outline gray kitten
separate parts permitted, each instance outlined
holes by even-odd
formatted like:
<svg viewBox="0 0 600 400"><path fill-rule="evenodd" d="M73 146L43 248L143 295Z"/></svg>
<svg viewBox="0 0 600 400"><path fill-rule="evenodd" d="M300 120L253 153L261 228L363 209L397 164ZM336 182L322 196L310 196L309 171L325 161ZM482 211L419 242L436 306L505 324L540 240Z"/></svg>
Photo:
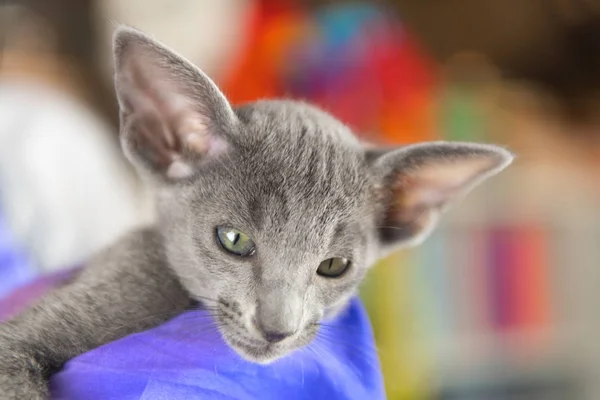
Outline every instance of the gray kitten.
<svg viewBox="0 0 600 400"><path fill-rule="evenodd" d="M54 291L36 305L0 327L0 399L47 399L47 378L72 357L129 334L153 327L184 311L194 300L209 305L224 340L245 359L266 364L307 344L315 337L320 321L333 317L347 304L370 266L394 249L419 244L433 228L440 213L475 186L506 167L514 157L507 151L496 146L461 143L432 142L391 149L370 149L359 142L348 128L326 113L304 103L289 101L260 101L233 108L214 83L192 64L138 31L120 27L113 40L116 64L115 84L121 111L121 139L126 156L156 187L158 223L130 234L93 258L73 281Z"/></svg>

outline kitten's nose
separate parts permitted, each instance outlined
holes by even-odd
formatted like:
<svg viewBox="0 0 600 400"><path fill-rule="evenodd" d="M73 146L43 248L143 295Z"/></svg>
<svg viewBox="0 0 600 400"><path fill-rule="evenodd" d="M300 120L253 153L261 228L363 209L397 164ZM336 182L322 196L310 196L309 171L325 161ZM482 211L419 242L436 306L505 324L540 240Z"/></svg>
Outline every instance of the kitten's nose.
<svg viewBox="0 0 600 400"><path fill-rule="evenodd" d="M270 329L267 328L257 320L255 318L254 322L256 327L267 342L274 343L280 342L288 337L292 336L295 332L287 332Z"/></svg>
<svg viewBox="0 0 600 400"><path fill-rule="evenodd" d="M303 312L303 294L288 285L277 282L269 281L263 284L258 295L254 318L255 326L265 340L271 343L279 342L295 334L300 328Z"/></svg>
<svg viewBox="0 0 600 400"><path fill-rule="evenodd" d="M280 342L286 338L294 334L290 332L265 331L263 331L263 334L266 340L271 343L275 343Z"/></svg>

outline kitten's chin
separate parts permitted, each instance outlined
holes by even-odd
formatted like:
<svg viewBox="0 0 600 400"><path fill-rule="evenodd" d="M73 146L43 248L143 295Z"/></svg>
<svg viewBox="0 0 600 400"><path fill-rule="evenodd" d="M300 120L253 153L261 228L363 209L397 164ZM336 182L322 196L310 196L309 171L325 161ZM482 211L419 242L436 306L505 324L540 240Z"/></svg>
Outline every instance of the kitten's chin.
<svg viewBox="0 0 600 400"><path fill-rule="evenodd" d="M314 338L315 334L307 334L297 338L290 342L272 343L258 343L253 341L250 343L243 338L239 338L223 333L223 337L226 343L239 355L246 360L255 363L265 365L270 364L281 359L302 348L309 344Z"/></svg>
<svg viewBox="0 0 600 400"><path fill-rule="evenodd" d="M255 363L265 365L270 364L284 357L293 351L295 349L289 349L276 344L257 345L244 343L231 337L227 337L227 335L223 335L226 342L236 353L246 360Z"/></svg>

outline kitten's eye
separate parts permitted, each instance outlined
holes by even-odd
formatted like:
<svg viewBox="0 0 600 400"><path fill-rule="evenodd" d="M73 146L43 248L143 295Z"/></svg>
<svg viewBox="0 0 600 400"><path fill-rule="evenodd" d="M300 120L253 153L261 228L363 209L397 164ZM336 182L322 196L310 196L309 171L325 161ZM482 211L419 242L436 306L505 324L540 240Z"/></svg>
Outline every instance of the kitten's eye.
<svg viewBox="0 0 600 400"><path fill-rule="evenodd" d="M238 230L228 227L217 227L217 239L222 248L228 252L237 256L245 257L250 256L255 252L255 244L246 234Z"/></svg>
<svg viewBox="0 0 600 400"><path fill-rule="evenodd" d="M326 277L333 278L338 277L345 273L350 265L350 260L343 258L331 258L321 262L317 270L317 274Z"/></svg>

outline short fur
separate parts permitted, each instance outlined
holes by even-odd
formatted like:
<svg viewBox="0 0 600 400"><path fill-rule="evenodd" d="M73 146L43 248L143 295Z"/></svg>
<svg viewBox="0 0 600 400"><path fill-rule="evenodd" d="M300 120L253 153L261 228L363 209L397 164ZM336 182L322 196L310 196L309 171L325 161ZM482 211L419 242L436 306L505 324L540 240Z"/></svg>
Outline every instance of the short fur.
<svg viewBox="0 0 600 400"><path fill-rule="evenodd" d="M366 149L343 123L309 104L285 100L261 101L233 108L210 79L187 61L138 31L123 27L115 33L116 89L121 109L121 138L127 157L157 188L158 223L127 235L91 260L78 277L22 314L0 326L0 399L43 399L48 396L47 379L69 359L105 343L157 325L182 312L198 300L210 309L225 341L247 360L263 363L275 360L312 341L322 320L333 317L347 304L370 266L394 249L419 243L430 232L440 212L479 183L507 166L513 158L508 151L494 146L463 143L434 142L393 149ZM215 227L229 225L246 233L256 244L256 253L249 257L232 256L217 245ZM349 271L337 278L326 278L315 273L320 263L333 256L351 259ZM281 333L286 339L276 342L267 340L266 332Z"/></svg>

